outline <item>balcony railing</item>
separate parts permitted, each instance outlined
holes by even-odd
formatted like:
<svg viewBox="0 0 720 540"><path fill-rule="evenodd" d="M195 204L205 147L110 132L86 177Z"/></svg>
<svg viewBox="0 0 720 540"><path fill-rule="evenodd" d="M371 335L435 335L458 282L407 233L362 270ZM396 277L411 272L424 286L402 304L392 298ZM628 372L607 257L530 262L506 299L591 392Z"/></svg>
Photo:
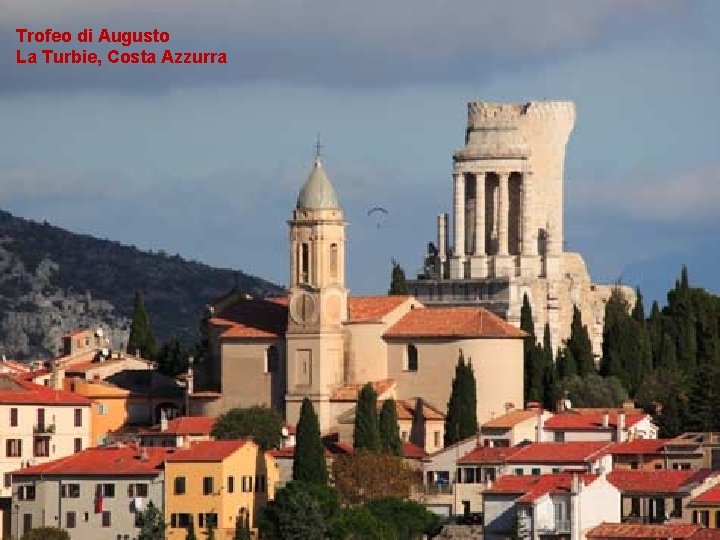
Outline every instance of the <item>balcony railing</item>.
<svg viewBox="0 0 720 540"><path fill-rule="evenodd" d="M430 495L441 495L446 494L448 495L453 493L453 488L452 484L429 484L424 486L424 490L425 494Z"/></svg>
<svg viewBox="0 0 720 540"><path fill-rule="evenodd" d="M571 524L570 520L555 520L553 524L539 527L539 530L545 533L553 533L562 534L569 533L571 529Z"/></svg>
<svg viewBox="0 0 720 540"><path fill-rule="evenodd" d="M55 424L38 424L33 426L33 434L55 434Z"/></svg>

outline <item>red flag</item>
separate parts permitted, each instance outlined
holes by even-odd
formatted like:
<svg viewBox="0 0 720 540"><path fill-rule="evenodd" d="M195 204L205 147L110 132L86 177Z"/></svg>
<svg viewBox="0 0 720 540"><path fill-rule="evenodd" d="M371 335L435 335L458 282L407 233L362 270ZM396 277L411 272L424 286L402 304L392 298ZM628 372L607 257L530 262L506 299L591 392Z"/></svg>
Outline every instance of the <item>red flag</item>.
<svg viewBox="0 0 720 540"><path fill-rule="evenodd" d="M103 511L103 492L101 484L97 489L96 493L96 497L94 503L95 507L94 509L95 513L102 513Z"/></svg>

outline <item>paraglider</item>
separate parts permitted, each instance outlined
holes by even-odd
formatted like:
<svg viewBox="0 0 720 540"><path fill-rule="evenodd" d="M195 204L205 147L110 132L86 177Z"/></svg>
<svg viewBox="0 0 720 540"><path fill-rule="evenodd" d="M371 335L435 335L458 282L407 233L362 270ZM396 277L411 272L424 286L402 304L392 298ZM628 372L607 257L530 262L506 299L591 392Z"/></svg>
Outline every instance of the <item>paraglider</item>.
<svg viewBox="0 0 720 540"><path fill-rule="evenodd" d="M389 215L387 208L376 206L368 210L367 216L376 219L376 227L380 228L384 223Z"/></svg>

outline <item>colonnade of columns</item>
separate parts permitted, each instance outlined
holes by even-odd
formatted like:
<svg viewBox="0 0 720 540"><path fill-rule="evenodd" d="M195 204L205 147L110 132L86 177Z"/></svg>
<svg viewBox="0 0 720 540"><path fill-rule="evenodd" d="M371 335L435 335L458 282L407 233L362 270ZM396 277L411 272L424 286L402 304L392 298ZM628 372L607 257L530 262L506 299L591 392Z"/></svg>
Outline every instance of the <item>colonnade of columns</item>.
<svg viewBox="0 0 720 540"><path fill-rule="evenodd" d="M524 257L537 257L538 251L537 228L533 225L532 212L532 172L499 171L488 171L474 173L454 172L454 241L452 254L455 264L451 265L451 278L465 278L463 262L466 257L479 258L490 256L501 259L516 255ZM519 207L514 209L511 216L510 189L511 177L519 179L520 194ZM473 212L468 213L475 218L473 223L466 223L467 204L474 204ZM488 236L495 241L492 246L486 241L488 218L493 227ZM466 195L469 191L466 182L474 182L474 200ZM471 277L485 277L486 272L480 270L471 272ZM490 207L486 207L488 197L492 197L493 203ZM518 250L511 253L511 246L518 245ZM486 178L496 179L496 183L491 181L487 186ZM473 235L470 242L465 242L468 234ZM511 225L514 238L510 239Z"/></svg>

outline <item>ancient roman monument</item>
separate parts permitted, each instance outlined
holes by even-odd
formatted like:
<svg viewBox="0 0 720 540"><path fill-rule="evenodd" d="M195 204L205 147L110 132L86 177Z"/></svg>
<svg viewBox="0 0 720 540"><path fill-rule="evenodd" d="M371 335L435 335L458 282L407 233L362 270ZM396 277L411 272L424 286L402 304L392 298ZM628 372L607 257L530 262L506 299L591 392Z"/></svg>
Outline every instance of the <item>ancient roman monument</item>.
<svg viewBox="0 0 720 540"><path fill-rule="evenodd" d="M422 274L409 282L411 293L427 305L479 305L492 311L519 327L523 295L527 294L531 302L537 335L541 338L545 322L549 323L554 349L568 338L574 304L580 309L596 355L601 353L604 305L613 287L592 284L581 254L564 251L563 192L565 149L575 121L575 106L571 101L535 101L521 104L469 102L465 146L453 154L453 216L451 245L448 214L438 215L437 244L430 244ZM623 288L630 301L633 291Z"/></svg>

